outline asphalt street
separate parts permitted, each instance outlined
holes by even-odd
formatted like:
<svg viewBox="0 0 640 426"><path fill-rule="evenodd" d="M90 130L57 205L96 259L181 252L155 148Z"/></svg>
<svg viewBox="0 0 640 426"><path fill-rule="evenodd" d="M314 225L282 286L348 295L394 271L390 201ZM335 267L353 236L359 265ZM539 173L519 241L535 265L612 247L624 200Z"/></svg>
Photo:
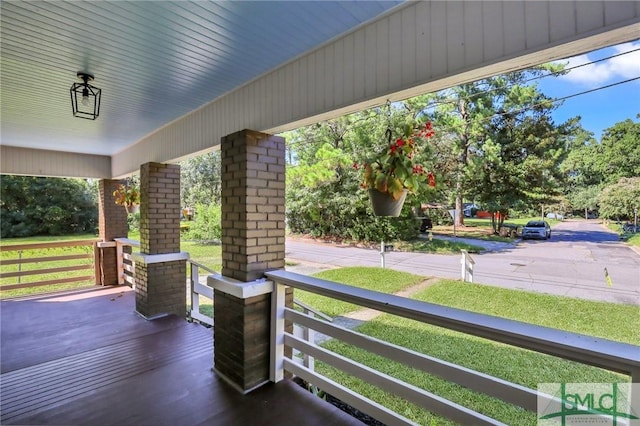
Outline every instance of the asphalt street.
<svg viewBox="0 0 640 426"><path fill-rule="evenodd" d="M640 254L619 240L616 234L594 221L564 221L553 227L551 239L539 241L530 240L513 243L491 243L483 253L471 255L474 261L474 282L502 287L609 302L640 305ZM294 269L303 273L330 268L348 266L380 266L380 254L378 250L289 238L286 243L286 257L288 262L300 263ZM386 267L429 277L460 278L461 272L460 255L445 255L399 252L390 252L385 255ZM612 285L608 284L605 274L606 269Z"/></svg>

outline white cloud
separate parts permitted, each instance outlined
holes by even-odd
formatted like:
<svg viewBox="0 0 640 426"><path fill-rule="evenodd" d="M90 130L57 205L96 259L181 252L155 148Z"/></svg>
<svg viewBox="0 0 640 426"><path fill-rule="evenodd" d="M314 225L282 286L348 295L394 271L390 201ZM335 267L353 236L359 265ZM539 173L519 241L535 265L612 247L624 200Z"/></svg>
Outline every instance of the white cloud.
<svg viewBox="0 0 640 426"><path fill-rule="evenodd" d="M572 70L566 75L561 77L565 81L590 87L594 87L611 82L619 81L637 77L640 77L640 50L629 53L617 57L592 64L583 66ZM628 52L640 48L640 41L636 42L626 43L609 48L607 56ZM592 59L589 59L588 55L581 55L568 59L568 68L587 63L604 56L596 57L592 55Z"/></svg>

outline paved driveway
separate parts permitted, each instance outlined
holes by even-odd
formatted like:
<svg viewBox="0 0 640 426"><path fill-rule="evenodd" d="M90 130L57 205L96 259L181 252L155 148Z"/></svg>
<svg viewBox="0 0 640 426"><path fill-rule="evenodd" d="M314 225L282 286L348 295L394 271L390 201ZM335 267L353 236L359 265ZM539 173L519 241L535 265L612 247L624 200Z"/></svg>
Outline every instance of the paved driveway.
<svg viewBox="0 0 640 426"><path fill-rule="evenodd" d="M553 227L551 240L537 241L530 240L502 247L497 251L474 255L475 265L474 281L504 287L620 303L640 305L640 255L619 241L616 234L608 231L596 222L575 222L567 221ZM302 266L296 267L303 272L311 272L318 269L345 266L380 266L380 253L376 250L288 239L286 245L286 260L302 262ZM386 255L386 267L431 277L460 278L460 256L393 252ZM609 286L604 278L606 267L613 285Z"/></svg>
<svg viewBox="0 0 640 426"><path fill-rule="evenodd" d="M597 222L566 221L553 226L551 240L528 240L520 242L513 250L507 250L501 253L488 253L476 256L483 272L499 275L501 268L515 278L509 287L552 293L584 298L631 304L640 304L640 254L619 240L617 234L610 231ZM612 287L607 284L605 269L611 279Z"/></svg>

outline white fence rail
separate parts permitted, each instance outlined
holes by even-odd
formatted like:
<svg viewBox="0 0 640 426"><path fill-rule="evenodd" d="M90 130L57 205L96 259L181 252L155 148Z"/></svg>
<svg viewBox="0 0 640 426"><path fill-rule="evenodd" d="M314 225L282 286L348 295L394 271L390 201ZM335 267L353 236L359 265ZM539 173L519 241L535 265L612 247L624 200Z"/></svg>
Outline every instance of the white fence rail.
<svg viewBox="0 0 640 426"><path fill-rule="evenodd" d="M214 295L213 288L202 284L199 281L199 269L202 269L211 274L216 272L192 260L188 260L191 270L190 279L191 308L189 314L190 318L206 325L213 326L213 318L203 314L200 311L200 296L203 296L213 301Z"/></svg>
<svg viewBox="0 0 640 426"><path fill-rule="evenodd" d="M291 321L298 326L314 330L394 361L402 363L532 411L536 410L538 399L537 391L495 377L441 360L331 324L285 307L283 293L288 286L399 316L582 363L631 376L633 382L640 382L640 348L636 346L491 316L456 309L349 286L280 270L266 273L267 277L276 282L272 323L273 328L272 379L276 381L284 374L277 369L284 369L319 387L386 424L414 424L407 419L319 374L296 360L284 358L284 345L304 354L327 363L350 374L393 393L426 409L463 424L500 424L500 422L365 366L284 331L284 321Z"/></svg>
<svg viewBox="0 0 640 426"><path fill-rule="evenodd" d="M135 289L135 263L131 254L124 251L124 247L133 247L140 248L140 243L139 241L127 238L115 238L116 246L116 253L118 276L118 284L121 285L126 284Z"/></svg>

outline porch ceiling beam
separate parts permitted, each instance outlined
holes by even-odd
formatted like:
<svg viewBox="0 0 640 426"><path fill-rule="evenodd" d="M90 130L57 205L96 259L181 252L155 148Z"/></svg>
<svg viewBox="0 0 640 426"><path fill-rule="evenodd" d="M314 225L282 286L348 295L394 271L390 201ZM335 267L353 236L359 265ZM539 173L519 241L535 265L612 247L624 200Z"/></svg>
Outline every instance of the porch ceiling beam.
<svg viewBox="0 0 640 426"><path fill-rule="evenodd" d="M0 170L2 174L27 175L32 176L55 177L96 178L102 179L111 177L111 157L107 156L89 154L73 153L51 150L44 150L0 145Z"/></svg>

